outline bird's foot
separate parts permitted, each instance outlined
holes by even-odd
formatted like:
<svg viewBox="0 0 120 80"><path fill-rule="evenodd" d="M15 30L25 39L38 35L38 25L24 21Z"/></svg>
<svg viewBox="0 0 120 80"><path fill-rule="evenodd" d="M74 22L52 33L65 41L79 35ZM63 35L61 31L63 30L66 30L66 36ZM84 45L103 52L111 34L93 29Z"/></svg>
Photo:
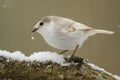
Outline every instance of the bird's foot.
<svg viewBox="0 0 120 80"><path fill-rule="evenodd" d="M68 51L69 50L65 50L59 53L61 55L64 53Z"/></svg>

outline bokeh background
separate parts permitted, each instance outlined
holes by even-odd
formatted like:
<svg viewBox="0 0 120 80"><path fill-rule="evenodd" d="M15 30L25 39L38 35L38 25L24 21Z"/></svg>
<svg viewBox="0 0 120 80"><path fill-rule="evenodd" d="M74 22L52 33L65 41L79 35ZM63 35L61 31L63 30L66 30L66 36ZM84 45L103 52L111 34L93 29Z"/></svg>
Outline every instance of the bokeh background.
<svg viewBox="0 0 120 80"><path fill-rule="evenodd" d="M46 16L50 15L54 15L66 17L77 21L85 24L91 27L101 29L111 30L115 32L115 34L111 35L105 35L99 34L95 36L89 38L84 44L78 51L76 55L79 55L85 58L89 59L90 62L94 63L99 66L104 68L108 71L114 74L120 75L120 0L0 0L0 49L3 50L7 50L12 52L18 50L19 50L25 54L25 55L29 55L33 53L33 52L44 51L48 51L59 52L62 50L58 50L53 48L48 45L38 33L31 33L32 28L40 18ZM71 51L63 55L69 55L73 52ZM34 40L30 39L32 35L36 39Z"/></svg>

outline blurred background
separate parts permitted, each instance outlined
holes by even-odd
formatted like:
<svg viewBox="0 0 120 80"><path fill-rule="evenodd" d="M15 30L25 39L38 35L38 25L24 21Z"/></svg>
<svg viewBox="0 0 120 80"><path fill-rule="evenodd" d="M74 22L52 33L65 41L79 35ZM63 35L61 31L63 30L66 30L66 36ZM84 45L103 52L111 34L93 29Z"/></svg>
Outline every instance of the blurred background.
<svg viewBox="0 0 120 80"><path fill-rule="evenodd" d="M87 25L94 28L101 29L111 30L115 32L115 34L111 35L105 35L99 34L89 38L84 44L78 51L76 55L80 55L82 57L89 59L89 62L91 62L99 66L104 68L108 71L114 74L120 75L120 0L0 0L0 49L3 50L7 50L12 52L18 50L19 50L27 55L34 53L32 52L45 51L61 52L61 50L55 49L48 45L38 33L31 33L31 31L33 27L40 18L45 16L52 15L62 16L68 18L69 18ZM73 52L71 51L67 53L63 55L69 55ZM31 38L32 35L35 39L33 41Z"/></svg>

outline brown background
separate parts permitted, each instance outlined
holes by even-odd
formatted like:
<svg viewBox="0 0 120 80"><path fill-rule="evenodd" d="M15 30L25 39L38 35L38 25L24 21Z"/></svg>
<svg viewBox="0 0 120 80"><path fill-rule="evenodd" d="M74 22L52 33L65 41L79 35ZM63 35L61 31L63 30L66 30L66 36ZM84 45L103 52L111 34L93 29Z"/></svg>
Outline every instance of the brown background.
<svg viewBox="0 0 120 80"><path fill-rule="evenodd" d="M34 33L34 34L29 31L31 31L33 26L41 17L51 15L63 16L64 17L70 18L77 21L85 24L91 27L101 29L111 30L115 31L115 35L97 35L92 37L88 39L82 47L82 48L78 50L78 54L76 55L79 55L88 59L89 59L90 62L94 63L99 66L104 68L110 72L114 74L120 75L120 0L0 0L0 49L3 50L8 50L12 52L18 50L19 50L28 55L32 54L33 52L44 51L49 51L60 52L60 50L55 49L49 46L38 33ZM35 36L35 40L31 40L31 36ZM70 53L68 53L64 55L68 55Z"/></svg>

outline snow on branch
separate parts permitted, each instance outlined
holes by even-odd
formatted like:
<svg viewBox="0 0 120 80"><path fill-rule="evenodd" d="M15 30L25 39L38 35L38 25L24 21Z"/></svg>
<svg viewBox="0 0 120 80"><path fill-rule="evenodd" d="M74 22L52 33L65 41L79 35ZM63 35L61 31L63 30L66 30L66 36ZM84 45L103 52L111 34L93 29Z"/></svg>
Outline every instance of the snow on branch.
<svg viewBox="0 0 120 80"><path fill-rule="evenodd" d="M42 52L35 52L31 55L29 56L25 56L22 52L18 51L16 51L12 53L8 51L4 50L5 51L0 50L0 56L7 57L5 58L10 58L14 60L25 61L37 61L41 62L52 61L54 63L58 63L58 64L66 62L65 61L62 55L60 55L54 52L48 52L50 51Z"/></svg>
<svg viewBox="0 0 120 80"><path fill-rule="evenodd" d="M39 73L44 73L44 75L41 74L40 75L38 74L41 80L41 77L43 77L46 78L46 80L47 80L46 74L48 75L49 73L46 73L46 71L45 70L47 70L50 71L51 74L54 74L52 75L56 79L57 76L59 77L59 78L57 78L58 79L62 77L63 80L64 78L69 80L69 78L67 76L71 76L71 78L70 79L89 79L89 80L94 79L94 80L114 80L115 79L115 80L120 80L120 77L116 75L114 75L106 71L106 70L103 69L103 68L101 68L91 63L88 63L88 62L84 62L84 64L79 61L84 61L80 57L76 57L76 59L73 60L73 62L68 62L67 59L66 60L64 56L57 54L56 52L45 51L45 52L35 52L29 56L26 56L21 52L20 51L10 52L5 50L0 50L0 66L1 68L0 69L2 68L4 70L1 70L3 71L2 74L0 73L0 79L4 79L4 78L1 78L1 75L3 76L5 74L6 75L8 72L10 72L10 74L8 74L9 75L11 74L12 75L13 75L12 72L15 72L18 69L21 70L20 72L19 71L16 73L15 74L17 74L17 77L18 75L23 75L23 73L21 73L21 71L26 72L27 73L27 71L31 70L31 72L33 71L34 72L34 74L37 74L37 72L34 72L34 70L39 69L37 70ZM11 66L13 66L13 65L11 65L11 63L9 62L9 59L14 60L18 62L15 63L16 65L14 65L14 70L11 70L12 69ZM42 65L44 65L44 67L42 67L42 66L40 67L41 63L44 63L48 61L52 62L53 64L50 65L44 65L44 64L42 64ZM36 61L36 62L40 62L39 64L36 64L36 63L30 63ZM66 73L64 71L68 71L69 74ZM27 76L30 76L31 77L32 74L29 74ZM62 66L56 65L56 63L59 64ZM8 65L10 65L9 67L10 67L8 71ZM35 66L35 68L34 68L34 65L37 65L37 69L36 66ZM76 64L76 62L80 62L80 63ZM28 64L30 65L31 64L31 66L28 67ZM19 68L18 68L18 65L19 65ZM55 68L52 68L52 67L55 67ZM51 69L52 69L52 72L51 72ZM58 74L58 73L61 73L61 74ZM6 59L8 59L7 61ZM2 62L2 60L4 61ZM18 61L20 61L20 63ZM14 63L13 61L12 63ZM24 64L22 62L24 62ZM26 64L26 66L24 64ZM28 68L26 68L27 66ZM64 67L66 67L65 69ZM30 72L28 72L28 73L30 73ZM88 75L87 73L89 73ZM1 57L4 57L4 58ZM5 60L2 59L5 59ZM52 67L49 66L52 66ZM103 78L106 78L106 79ZM23 68L21 69L21 68ZM49 69L50 68L50 70ZM24 69L22 70L22 69ZM56 71L58 71L56 72ZM74 71L72 72L72 71ZM5 72L3 73L3 72ZM57 72L59 72L57 73ZM56 76L56 75L58 75ZM5 76L5 77L7 77ZM76 77L76 76L78 76ZM6 61L6 62L5 62ZM24 61L25 61L25 62ZM5 64L4 63L5 63ZM55 63L55 64L54 64ZM32 67L33 67L33 68ZM31 68L32 68L32 69ZM14 70L15 70L15 71ZM39 71L40 70L40 71ZM45 71L45 72L44 72ZM54 72L55 71L55 72ZM17 74L18 73L18 74ZM64 73L65 73L65 74ZM96 74L95 73L96 73ZM54 76L53 75L54 75ZM97 76L98 75L98 76ZM41 77L40 77L41 76ZM107 77L106 77L107 76ZM95 79L94 78L95 78Z"/></svg>

